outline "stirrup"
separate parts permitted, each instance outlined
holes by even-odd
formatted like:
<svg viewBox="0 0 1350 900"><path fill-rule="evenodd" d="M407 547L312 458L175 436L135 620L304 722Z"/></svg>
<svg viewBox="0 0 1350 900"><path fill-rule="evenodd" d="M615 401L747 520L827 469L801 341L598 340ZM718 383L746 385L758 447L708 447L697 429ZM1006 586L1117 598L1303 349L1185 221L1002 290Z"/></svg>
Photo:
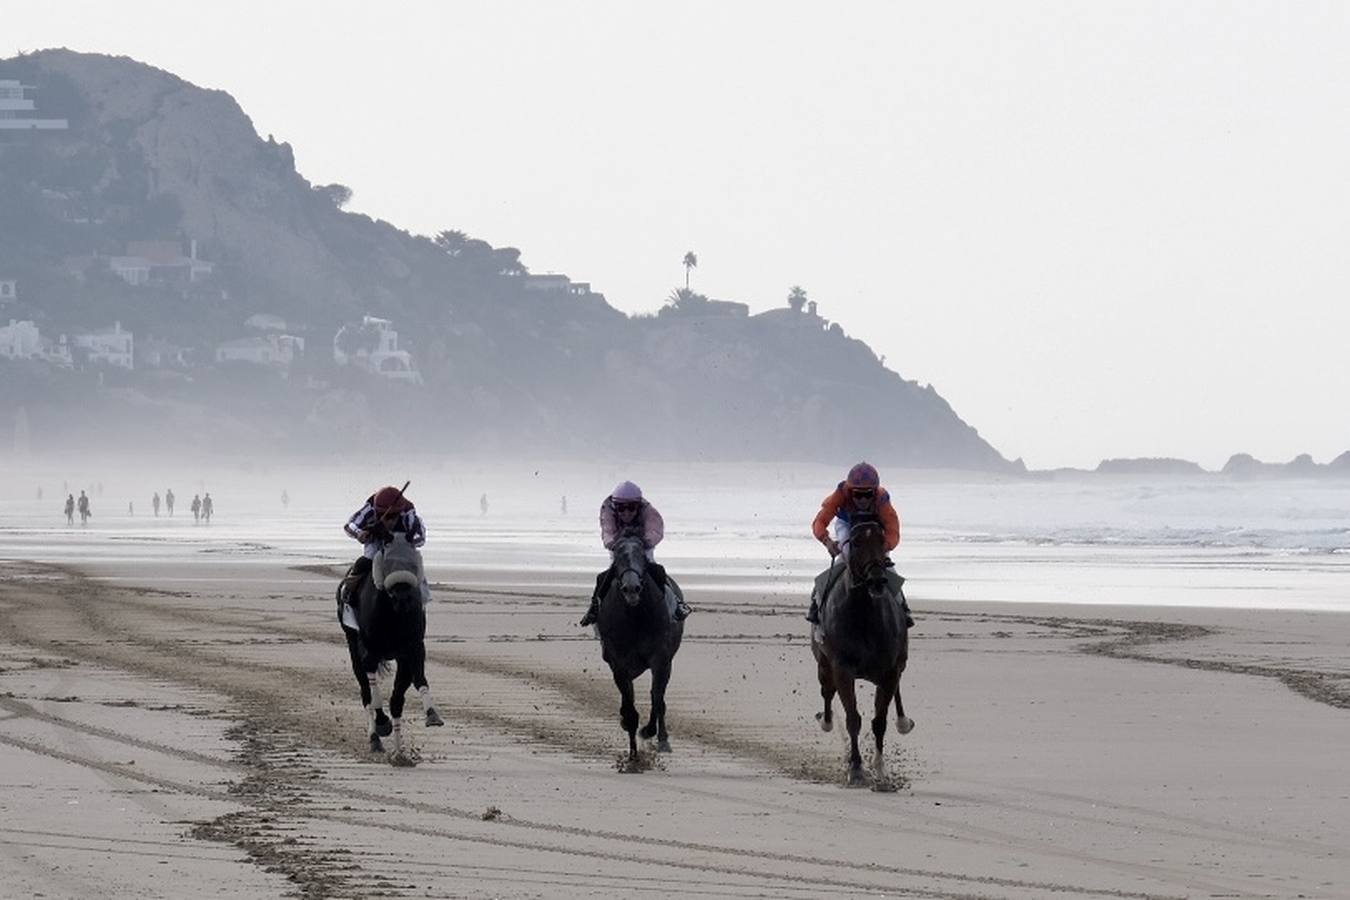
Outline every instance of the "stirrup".
<svg viewBox="0 0 1350 900"><path fill-rule="evenodd" d="M681 600L676 605L673 615L673 621L680 622L687 618L692 613L693 609L685 601Z"/></svg>

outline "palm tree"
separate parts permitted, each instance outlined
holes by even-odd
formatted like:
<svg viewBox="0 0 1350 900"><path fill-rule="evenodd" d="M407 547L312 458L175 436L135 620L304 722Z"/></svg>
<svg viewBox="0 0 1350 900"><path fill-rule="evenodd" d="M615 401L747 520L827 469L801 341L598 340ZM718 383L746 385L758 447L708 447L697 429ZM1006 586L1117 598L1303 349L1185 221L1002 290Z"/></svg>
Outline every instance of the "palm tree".
<svg viewBox="0 0 1350 900"><path fill-rule="evenodd" d="M807 302L807 292L799 286L795 285L791 287L787 300L788 306L795 312L800 313Z"/></svg>
<svg viewBox="0 0 1350 900"><path fill-rule="evenodd" d="M698 263L697 257L691 250L684 255L683 264L686 270L686 282L685 289L688 290L689 286L690 270L697 267Z"/></svg>

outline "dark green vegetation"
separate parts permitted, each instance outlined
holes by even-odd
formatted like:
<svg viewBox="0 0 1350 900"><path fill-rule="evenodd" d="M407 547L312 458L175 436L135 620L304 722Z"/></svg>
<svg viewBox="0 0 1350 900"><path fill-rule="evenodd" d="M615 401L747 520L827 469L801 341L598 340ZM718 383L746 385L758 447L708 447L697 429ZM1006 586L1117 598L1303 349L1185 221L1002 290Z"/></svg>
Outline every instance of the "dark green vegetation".
<svg viewBox="0 0 1350 900"><path fill-rule="evenodd" d="M1 363L0 432L19 405L27 406L35 445L61 440L74 424L114 445L155 425L161 444L207 446L242 442L270 452L328 446L336 436L354 448L395 441L410 449L499 453L510 456L842 460L864 455L884 463L998 470L1015 469L958 417L936 392L886 369L867 345L804 309L805 293L780 310L756 316L687 291L658 316L629 318L586 289L538 290L516 248L495 247L451 229L429 238L341 209L351 197L344 185L312 185L296 171L290 145L260 136L232 98L130 60L56 50L0 61L0 76L32 84L41 115L67 117L71 130L0 136L0 277L19 281L19 303L7 315L35 320L45 335L106 327L116 320L137 334L136 372L59 371L42 363ZM341 325L369 314L392 320L425 383L394 383L332 363L333 337ZM128 241L194 241L215 271L204 281L128 285L109 271L107 257L125 255ZM279 316L307 342L307 354L287 374L249 363L213 363L216 345L248 334L243 321L258 312ZM188 368L151 369L139 361L150 335L184 348Z"/></svg>

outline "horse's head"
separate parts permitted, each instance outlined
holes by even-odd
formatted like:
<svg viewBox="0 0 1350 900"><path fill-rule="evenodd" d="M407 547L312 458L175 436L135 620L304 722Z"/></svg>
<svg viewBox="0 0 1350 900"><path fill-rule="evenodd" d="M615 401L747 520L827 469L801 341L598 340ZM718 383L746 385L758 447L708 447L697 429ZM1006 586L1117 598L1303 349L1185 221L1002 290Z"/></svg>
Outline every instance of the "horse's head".
<svg viewBox="0 0 1350 900"><path fill-rule="evenodd" d="M614 558L613 566L617 585L628 606L636 606L641 597L647 562L646 549L641 534L625 532L620 537L613 546Z"/></svg>
<svg viewBox="0 0 1350 900"><path fill-rule="evenodd" d="M863 519L852 524L850 531L848 561L852 584L865 585L872 600L879 601L886 596L887 584L885 571L887 559L884 530L881 523L873 519Z"/></svg>
<svg viewBox="0 0 1350 900"><path fill-rule="evenodd" d="M389 597L395 611L400 613L408 611L413 605L421 603L422 562L420 555L404 533L395 533L389 542L375 557L372 568L372 578L376 587Z"/></svg>

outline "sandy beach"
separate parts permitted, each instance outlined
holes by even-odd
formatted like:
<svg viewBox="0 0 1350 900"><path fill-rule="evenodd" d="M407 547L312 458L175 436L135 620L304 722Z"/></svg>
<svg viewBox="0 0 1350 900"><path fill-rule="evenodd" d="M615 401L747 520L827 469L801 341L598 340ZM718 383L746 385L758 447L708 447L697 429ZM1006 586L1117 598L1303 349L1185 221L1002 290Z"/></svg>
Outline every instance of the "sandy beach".
<svg viewBox="0 0 1350 900"><path fill-rule="evenodd" d="M529 585L520 573L475 572L472 588L434 571L439 598L429 611L428 672L446 727L426 729L415 697L406 712L421 764L399 770L365 752L364 718L331 605L334 566L237 548L158 560L151 574L140 561L4 562L0 577L0 891L6 897L315 897L850 896L983 897L1350 897L1350 786L1343 754L1350 741L1350 615L1324 612L917 602L911 665L901 686L915 732L887 737L895 793L844 788L844 737L815 726L819 698L798 596L720 592L686 584L696 605L669 695L673 751L640 775L616 771L626 741L617 723L618 698L595 642L575 627L585 586Z"/></svg>

